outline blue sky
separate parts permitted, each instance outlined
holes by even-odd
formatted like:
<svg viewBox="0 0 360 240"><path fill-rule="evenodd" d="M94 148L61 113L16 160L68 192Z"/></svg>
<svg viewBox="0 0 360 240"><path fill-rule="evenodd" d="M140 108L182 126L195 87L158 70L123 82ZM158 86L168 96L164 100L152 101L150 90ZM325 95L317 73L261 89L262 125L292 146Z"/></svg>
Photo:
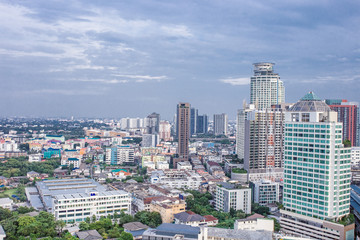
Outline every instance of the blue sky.
<svg viewBox="0 0 360 240"><path fill-rule="evenodd" d="M275 72L279 73L286 87L286 102L295 102L309 91L315 91L320 98L341 98L360 102L360 2L352 0L334 1L327 0L257 1L225 0L197 1L192 0L174 1L139 0L129 1L11 1L0 1L0 102L1 116L33 116L142 117L152 112L159 112L164 119L171 119L175 112L177 103L181 101L190 102L201 114L228 113L231 119L235 119L236 110L241 108L243 99L249 99L249 80L252 73L252 63L266 61L275 62Z"/></svg>

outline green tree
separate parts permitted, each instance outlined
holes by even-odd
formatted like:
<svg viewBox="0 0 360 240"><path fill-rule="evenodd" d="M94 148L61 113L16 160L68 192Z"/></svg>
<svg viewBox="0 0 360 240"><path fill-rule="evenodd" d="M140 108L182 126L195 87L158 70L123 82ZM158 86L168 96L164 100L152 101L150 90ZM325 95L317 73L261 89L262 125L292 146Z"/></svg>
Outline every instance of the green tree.
<svg viewBox="0 0 360 240"><path fill-rule="evenodd" d="M278 219L272 218L274 222L274 230L275 232L279 232L281 227L280 228L280 223L276 220Z"/></svg>
<svg viewBox="0 0 360 240"><path fill-rule="evenodd" d="M89 230L90 226L87 222L80 222L79 227L80 230L82 231Z"/></svg>
<svg viewBox="0 0 360 240"><path fill-rule="evenodd" d="M123 240L133 240L133 238L132 234L128 233L124 231L123 231L120 236L120 239Z"/></svg>
<svg viewBox="0 0 360 240"><path fill-rule="evenodd" d="M65 222L61 220L57 220L55 223L56 228L57 232L61 235L65 226L66 226L66 223Z"/></svg>
<svg viewBox="0 0 360 240"><path fill-rule="evenodd" d="M20 206L17 210L17 211L19 214L23 214L35 211L35 209L33 207L29 208L28 207ZM0 215L1 217L1 213Z"/></svg>
<svg viewBox="0 0 360 240"><path fill-rule="evenodd" d="M347 139L343 141L344 146L347 147L351 147L352 145L350 140L348 139Z"/></svg>
<svg viewBox="0 0 360 240"><path fill-rule="evenodd" d="M118 227L114 227L113 229L109 230L108 237L111 238L120 238L121 234L120 235L120 231Z"/></svg>
<svg viewBox="0 0 360 240"><path fill-rule="evenodd" d="M11 217L12 215L11 211L8 209L7 209L0 207L0 221L5 220Z"/></svg>
<svg viewBox="0 0 360 240"><path fill-rule="evenodd" d="M90 224L91 222L90 216L89 218L88 216L85 220L86 223Z"/></svg>

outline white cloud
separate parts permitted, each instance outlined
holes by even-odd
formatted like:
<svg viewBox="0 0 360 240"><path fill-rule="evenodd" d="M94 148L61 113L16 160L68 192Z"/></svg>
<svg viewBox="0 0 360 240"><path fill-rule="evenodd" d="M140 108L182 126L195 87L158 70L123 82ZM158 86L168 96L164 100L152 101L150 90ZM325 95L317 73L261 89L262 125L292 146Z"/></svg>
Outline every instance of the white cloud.
<svg viewBox="0 0 360 240"><path fill-rule="evenodd" d="M234 86L243 85L248 85L250 83L250 79L248 78L227 78L225 79L221 79L218 81L225 83L230 84Z"/></svg>

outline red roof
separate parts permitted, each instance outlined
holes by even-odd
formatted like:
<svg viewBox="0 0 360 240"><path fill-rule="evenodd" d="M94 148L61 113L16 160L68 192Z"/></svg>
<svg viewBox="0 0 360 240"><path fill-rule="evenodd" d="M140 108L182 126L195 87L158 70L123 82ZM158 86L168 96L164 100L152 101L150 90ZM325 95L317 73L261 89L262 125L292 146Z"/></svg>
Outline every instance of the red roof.
<svg viewBox="0 0 360 240"><path fill-rule="evenodd" d="M206 216L202 216L204 217L206 222L213 221L219 220L218 219L211 215L204 215Z"/></svg>

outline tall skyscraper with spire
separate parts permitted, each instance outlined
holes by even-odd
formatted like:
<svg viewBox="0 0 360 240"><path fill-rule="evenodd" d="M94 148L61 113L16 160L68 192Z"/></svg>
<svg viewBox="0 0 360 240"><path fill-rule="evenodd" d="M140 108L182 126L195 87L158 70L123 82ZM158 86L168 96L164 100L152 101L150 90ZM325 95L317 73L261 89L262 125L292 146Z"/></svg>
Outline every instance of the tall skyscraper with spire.
<svg viewBox="0 0 360 240"><path fill-rule="evenodd" d="M331 110L328 105L314 94L310 92L294 105L285 113L284 170L283 202L284 208L281 212L281 226L283 231L296 235L316 239L354 239L353 230L354 226L344 221L350 210L351 153L351 148L345 148L342 142L342 123L338 122L337 113Z"/></svg>
<svg viewBox="0 0 360 240"><path fill-rule="evenodd" d="M260 110L264 110L269 108L273 105L278 104L285 102L285 89L283 83L280 79L280 76L276 73L273 72L274 63L261 62L263 63L254 63L254 74L251 78L250 87L250 103L255 105L256 109Z"/></svg>

